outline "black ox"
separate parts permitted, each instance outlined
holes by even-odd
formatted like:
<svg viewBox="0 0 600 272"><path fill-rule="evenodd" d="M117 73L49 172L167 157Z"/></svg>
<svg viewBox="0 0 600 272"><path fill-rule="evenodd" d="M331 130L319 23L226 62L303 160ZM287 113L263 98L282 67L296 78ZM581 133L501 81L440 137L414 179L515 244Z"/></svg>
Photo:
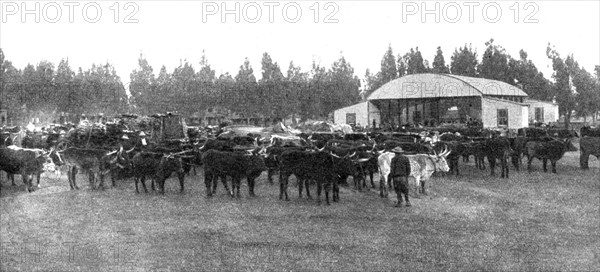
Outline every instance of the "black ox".
<svg viewBox="0 0 600 272"><path fill-rule="evenodd" d="M256 154L257 152L246 153L240 152L226 152L214 150L209 150L203 154L202 159L204 162L204 178L208 198L216 193L218 179L220 178L225 188L232 197L241 197L240 193L241 179L245 177L247 179L250 196L255 196L254 188L255 186L255 179L260 176L263 171L267 169L263 157ZM229 190L226 180L227 176L232 177L232 191Z"/></svg>

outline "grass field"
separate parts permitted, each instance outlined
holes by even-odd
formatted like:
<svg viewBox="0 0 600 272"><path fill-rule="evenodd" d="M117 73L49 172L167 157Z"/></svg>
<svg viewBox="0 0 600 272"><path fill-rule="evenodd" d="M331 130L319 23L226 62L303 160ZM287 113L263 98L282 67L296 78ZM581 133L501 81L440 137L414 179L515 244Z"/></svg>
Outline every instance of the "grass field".
<svg viewBox="0 0 600 272"><path fill-rule="evenodd" d="M185 193L180 194L176 178L167 179L165 196L154 193L136 195L133 180L122 181L115 187L100 192L87 189L87 180L81 175L77 178L82 190L70 191L65 175L59 180L42 180L42 188L28 195L20 181L13 188L3 174L0 213L1 271L600 271L600 172L598 160L592 156L589 171L579 170L579 152L568 152L557 166L558 174L543 173L540 161L535 160L533 173L511 171L509 180L490 176L488 171L476 170L472 162L466 165L461 163L461 176L436 176L429 183L430 197L412 198L412 207L394 208L395 194L386 199L380 198L376 190L359 192L342 186L340 203L318 206L315 200L298 199L295 181L291 182L289 202L278 200L279 185L267 185L265 172L258 181L257 197L249 199L246 185L242 186L243 199L235 200L226 195L220 183L216 197L206 199L202 175L187 177Z"/></svg>

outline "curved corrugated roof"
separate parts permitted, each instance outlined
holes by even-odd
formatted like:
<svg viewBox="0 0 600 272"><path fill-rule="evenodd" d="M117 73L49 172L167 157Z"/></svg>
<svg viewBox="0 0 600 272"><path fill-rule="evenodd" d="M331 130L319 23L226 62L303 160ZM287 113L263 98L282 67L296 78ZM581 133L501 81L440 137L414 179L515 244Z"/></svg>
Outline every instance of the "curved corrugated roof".
<svg viewBox="0 0 600 272"><path fill-rule="evenodd" d="M525 97L528 95L518 88L509 84L499 81L481 78L477 78L444 74L436 74L427 73L423 74L415 74L407 75L389 82L385 84L371 94L367 100L390 99L432 98L439 97L451 97L482 96L496 95L503 96L516 96Z"/></svg>

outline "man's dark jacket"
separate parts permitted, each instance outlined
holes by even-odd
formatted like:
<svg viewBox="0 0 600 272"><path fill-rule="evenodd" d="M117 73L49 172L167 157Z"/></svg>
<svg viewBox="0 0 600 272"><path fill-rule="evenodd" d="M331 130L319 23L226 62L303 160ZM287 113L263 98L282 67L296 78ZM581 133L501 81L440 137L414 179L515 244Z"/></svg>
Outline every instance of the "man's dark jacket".
<svg viewBox="0 0 600 272"><path fill-rule="evenodd" d="M392 158L391 165L391 169L390 176L393 177L401 176L408 177L410 174L411 169L410 167L410 163L409 159L405 156L401 154L397 154Z"/></svg>

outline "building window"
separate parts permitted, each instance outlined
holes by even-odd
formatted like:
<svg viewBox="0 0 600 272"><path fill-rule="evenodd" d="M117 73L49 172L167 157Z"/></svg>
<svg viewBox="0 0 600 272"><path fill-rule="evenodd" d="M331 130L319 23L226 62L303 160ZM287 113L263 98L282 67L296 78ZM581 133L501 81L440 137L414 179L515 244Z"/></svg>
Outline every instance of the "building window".
<svg viewBox="0 0 600 272"><path fill-rule="evenodd" d="M346 113L346 124L352 125L356 125L356 113Z"/></svg>
<svg viewBox="0 0 600 272"><path fill-rule="evenodd" d="M508 110L506 109L498 109L497 112L498 127L503 127L508 126Z"/></svg>
<svg viewBox="0 0 600 272"><path fill-rule="evenodd" d="M538 122L544 122L544 111L543 107L536 107L535 110L535 121Z"/></svg>

